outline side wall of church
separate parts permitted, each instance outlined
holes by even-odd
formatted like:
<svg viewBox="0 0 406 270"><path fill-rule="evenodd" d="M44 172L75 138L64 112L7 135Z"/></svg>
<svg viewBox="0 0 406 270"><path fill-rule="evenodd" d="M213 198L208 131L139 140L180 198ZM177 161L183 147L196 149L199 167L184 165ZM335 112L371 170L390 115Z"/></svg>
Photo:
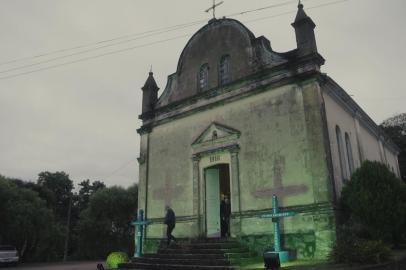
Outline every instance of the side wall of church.
<svg viewBox="0 0 406 270"><path fill-rule="evenodd" d="M155 222L147 228L147 238L163 238L165 227L162 222L165 204L170 204L176 213L178 222L174 231L175 237L185 238L196 237L200 235L196 210L193 204L196 194L193 184L193 151L191 145L198 136L213 122L233 128L241 132L238 142L239 150L238 154L240 193L240 210L232 206L232 236L241 238L244 242L260 253L267 246L272 246L272 221L256 218L258 214L272 211L272 194L277 193L282 210L291 210L297 212L296 216L284 219L281 223L285 247L297 250L299 258L317 257L322 258L327 255L335 239L334 224L334 216L332 210L332 186L327 163L323 122L321 111L321 93L317 81L309 81L301 84L293 84L273 89L270 87L260 92L232 102L215 105L208 110L201 111L154 127L149 136L149 145L147 199L147 216Z"/></svg>
<svg viewBox="0 0 406 270"><path fill-rule="evenodd" d="M383 138L378 137L370 131L368 124L363 120L361 115L346 110L344 105L340 102L334 94L332 89L326 89L323 93L323 97L325 106L333 165L334 177L337 194L339 195L345 181L349 179L354 169L358 168L364 160L378 161L388 165L388 166L395 174L399 176L399 170L396 153L384 145ZM347 136L348 136L350 147L348 147ZM341 150L341 162L340 159L340 152Z"/></svg>

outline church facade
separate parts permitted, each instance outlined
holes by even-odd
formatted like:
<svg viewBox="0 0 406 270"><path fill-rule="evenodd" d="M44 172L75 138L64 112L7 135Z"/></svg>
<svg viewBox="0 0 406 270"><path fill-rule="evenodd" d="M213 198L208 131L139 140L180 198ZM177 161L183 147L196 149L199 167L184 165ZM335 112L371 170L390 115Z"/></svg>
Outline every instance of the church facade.
<svg viewBox="0 0 406 270"><path fill-rule="evenodd" d="M398 149L384 135L373 121L338 84L320 70L325 61L317 50L313 22L300 4L293 26L296 35L297 49L282 53L273 51L269 41L263 36L257 37L241 23L232 19L214 19L195 33L186 45L180 57L176 72L168 77L167 85L159 98L157 85L151 72L143 88L142 125L138 131L141 138L139 164L139 207L153 223L146 228L145 243L147 250L153 251L164 234L165 226L163 222L165 205L169 205L176 213L177 221L174 236L185 239L219 237L221 232L219 208L221 196L228 196L231 202L230 235L246 244L253 251L262 253L263 249L273 245L273 233L271 220L257 218L260 214L272 212L272 195L277 194L281 210L297 212L295 216L284 219L281 224L283 246L287 249L296 250L298 258L326 258L335 241L335 206L343 185L363 160L376 160L387 164L395 174L400 175L397 159Z"/></svg>

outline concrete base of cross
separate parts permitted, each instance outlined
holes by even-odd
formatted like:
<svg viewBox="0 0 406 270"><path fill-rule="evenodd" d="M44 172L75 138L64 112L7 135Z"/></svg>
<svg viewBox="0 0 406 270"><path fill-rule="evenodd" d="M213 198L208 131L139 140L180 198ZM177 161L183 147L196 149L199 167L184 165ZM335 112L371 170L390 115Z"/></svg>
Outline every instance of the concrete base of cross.
<svg viewBox="0 0 406 270"><path fill-rule="evenodd" d="M289 259L289 251L280 251L278 252L272 251L266 253L274 253L279 255L280 263L283 263L289 261L290 257Z"/></svg>

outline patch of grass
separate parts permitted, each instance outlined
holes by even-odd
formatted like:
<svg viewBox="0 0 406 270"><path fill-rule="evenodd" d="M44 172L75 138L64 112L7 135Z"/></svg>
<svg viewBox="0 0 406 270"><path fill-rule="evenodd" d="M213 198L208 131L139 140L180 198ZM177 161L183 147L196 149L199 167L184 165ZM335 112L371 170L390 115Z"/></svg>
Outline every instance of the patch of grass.
<svg viewBox="0 0 406 270"><path fill-rule="evenodd" d="M282 267L301 266L311 266L313 265L324 264L328 262L325 260L296 260L294 261L287 262L282 264Z"/></svg>
<svg viewBox="0 0 406 270"><path fill-rule="evenodd" d="M264 258L257 258L253 257L255 258L247 258L239 259L236 261L232 263L238 265L243 269L249 269L256 268L260 268L264 266L263 259Z"/></svg>

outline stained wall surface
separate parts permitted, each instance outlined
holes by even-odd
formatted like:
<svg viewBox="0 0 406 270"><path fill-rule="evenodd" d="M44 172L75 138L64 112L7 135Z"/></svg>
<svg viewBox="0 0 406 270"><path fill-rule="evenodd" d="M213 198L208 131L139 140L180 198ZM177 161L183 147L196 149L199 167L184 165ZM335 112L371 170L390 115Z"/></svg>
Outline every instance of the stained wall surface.
<svg viewBox="0 0 406 270"><path fill-rule="evenodd" d="M196 217L193 211L194 192L193 187L193 176L192 143L204 130L214 122L230 127L241 132L238 140L239 150L239 168L241 216L236 217L232 231L238 232L240 236L264 235L271 236L272 228L272 221L256 218L257 213L263 210L271 211L272 203L272 194L278 194L281 207L301 207L303 213L282 222L284 233L302 235L303 231L309 234L312 243L325 243L325 250L329 249L334 237L334 222L332 213L319 214L314 208L332 202L331 184L327 166L320 105L320 90L316 81L300 85L292 84L273 89L269 88L261 93L231 102L218 105L206 110L154 127L149 135L149 153L147 214L149 219L164 218L164 204L170 204L180 219L174 232L175 237L197 237L199 234ZM158 221L148 227L147 238L159 238L164 236L164 225ZM313 247L313 254L319 252Z"/></svg>
<svg viewBox="0 0 406 270"><path fill-rule="evenodd" d="M209 67L208 86L207 90L219 86L219 69L221 57L229 55L233 61L230 72L231 76L230 81L234 81L239 79L252 73L253 51L253 47L252 42L255 37L247 28L237 21L229 19L221 19L212 22L205 26L194 35L185 47L179 60L177 72L173 76L171 83L166 88L163 97L160 101L159 106L163 105L195 95L199 92L199 69L205 64Z"/></svg>
<svg viewBox="0 0 406 270"><path fill-rule="evenodd" d="M388 165L389 168L399 177L397 154L390 148L386 146L383 138L374 134L370 129L377 129L364 120L360 114L352 113L346 109L333 93L334 89L329 88L322 92L325 106L332 157L335 185L338 196L339 195L345 181L349 179L351 174L349 165L352 154L353 160L354 168L358 168L364 160L378 161ZM340 158L337 137L337 127L340 128L342 145L341 149L343 156L343 162L340 162ZM352 152L350 156L346 145L345 134L349 135Z"/></svg>

